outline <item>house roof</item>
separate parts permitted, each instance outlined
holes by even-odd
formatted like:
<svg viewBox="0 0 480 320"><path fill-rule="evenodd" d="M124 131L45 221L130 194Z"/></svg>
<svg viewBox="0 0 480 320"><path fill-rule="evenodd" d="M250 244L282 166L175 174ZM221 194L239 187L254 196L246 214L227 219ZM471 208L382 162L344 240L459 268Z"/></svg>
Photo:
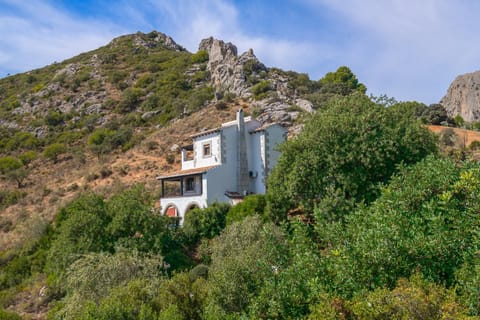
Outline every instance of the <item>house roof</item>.
<svg viewBox="0 0 480 320"><path fill-rule="evenodd" d="M282 126L278 123L269 123L271 124L267 124L260 127L249 132L250 133L255 133L265 131L266 129L275 125L278 125L282 127L283 128L283 126Z"/></svg>
<svg viewBox="0 0 480 320"><path fill-rule="evenodd" d="M190 135L190 138L195 138L201 136L210 134L215 133L220 131L221 129L220 127L212 129L208 130L207 130L194 134Z"/></svg>
<svg viewBox="0 0 480 320"><path fill-rule="evenodd" d="M204 173L214 168L219 167L219 165L215 165L213 166L209 166L184 170L179 171L172 173L168 175L162 176L157 177L157 180L161 180L169 178L173 178L191 175Z"/></svg>

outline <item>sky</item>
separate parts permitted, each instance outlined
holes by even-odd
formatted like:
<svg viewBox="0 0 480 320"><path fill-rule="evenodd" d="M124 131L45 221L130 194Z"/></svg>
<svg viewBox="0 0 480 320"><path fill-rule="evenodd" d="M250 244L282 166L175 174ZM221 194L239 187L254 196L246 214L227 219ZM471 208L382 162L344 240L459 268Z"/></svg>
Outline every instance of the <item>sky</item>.
<svg viewBox="0 0 480 320"><path fill-rule="evenodd" d="M305 73L316 80L344 65L349 67L357 77L368 89L368 93L377 96L385 94L400 101L419 101L427 104L436 103L441 99L456 76L480 69L480 1L476 0L245 0L121 0L114 1L98 0L0 0L0 77L27 71L60 61L107 44L115 37L139 31L147 33L156 30L170 35L176 42L192 52L196 52L201 39L211 36L235 44L240 53L252 48L259 59L268 66Z"/></svg>

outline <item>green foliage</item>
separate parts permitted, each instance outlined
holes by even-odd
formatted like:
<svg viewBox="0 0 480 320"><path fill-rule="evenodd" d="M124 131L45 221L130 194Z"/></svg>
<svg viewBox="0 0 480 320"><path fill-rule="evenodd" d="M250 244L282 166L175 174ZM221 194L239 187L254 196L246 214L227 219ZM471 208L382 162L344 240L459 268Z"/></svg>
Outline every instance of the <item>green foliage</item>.
<svg viewBox="0 0 480 320"><path fill-rule="evenodd" d="M469 319L465 309L455 301L456 296L454 290L448 290L441 286L430 283L415 275L410 278L410 280L400 279L394 289L390 290L382 288L363 294L350 301L345 301L340 299L324 298L316 305L312 309L309 319L338 319L347 314L352 319L370 319L374 320L395 319Z"/></svg>
<svg viewBox="0 0 480 320"><path fill-rule="evenodd" d="M129 88L124 91L123 91L119 104L118 103L119 111L122 113L127 113L132 111L136 108L140 101L140 99L143 95L143 94L142 90L135 88Z"/></svg>
<svg viewBox="0 0 480 320"><path fill-rule="evenodd" d="M192 243L196 243L202 238L206 238L210 239L218 235L225 228L226 222L226 215L230 208L230 205L223 203L215 203L204 209L195 208L187 212L183 226L183 231L188 240Z"/></svg>
<svg viewBox="0 0 480 320"><path fill-rule="evenodd" d="M50 126L57 126L63 123L64 119L64 117L60 112L56 111L49 111L45 118L45 123Z"/></svg>
<svg viewBox="0 0 480 320"><path fill-rule="evenodd" d="M450 123L452 122L450 118L449 118L445 109L442 104L432 104L422 112L421 117L424 122L428 124L437 125L441 125L445 123Z"/></svg>
<svg viewBox="0 0 480 320"><path fill-rule="evenodd" d="M18 190L11 191L9 190L0 190L0 209L2 209L15 204L17 203L26 196L26 193Z"/></svg>
<svg viewBox="0 0 480 320"><path fill-rule="evenodd" d="M244 200L238 204L232 207L228 212L226 218L226 224L229 225L235 222L241 221L248 216L257 215L263 216L265 211L266 201L265 196L261 194L255 195L250 195L244 198Z"/></svg>
<svg viewBox="0 0 480 320"><path fill-rule="evenodd" d="M209 270L209 282L210 288L209 309L220 311L219 316L223 313L237 315L245 312L252 299L258 294L265 283L274 279L276 270L282 269L286 262L287 255L285 239L281 231L272 224L263 224L258 217L248 217L240 223L235 223L226 228L224 232L212 241L211 250L211 264Z"/></svg>
<svg viewBox="0 0 480 320"><path fill-rule="evenodd" d="M23 319L17 314L9 311L7 311L2 308L0 308L0 319L7 320L19 320Z"/></svg>
<svg viewBox="0 0 480 320"><path fill-rule="evenodd" d="M95 301L102 297L107 296L110 290L115 287L126 284L129 281L136 278L149 279L155 279L162 276L164 266L163 259L159 256L142 255L135 252L119 252L115 254L101 253L91 253L83 255L80 259L76 260L68 269L65 277L66 281L65 286L68 294L79 294L85 299Z"/></svg>
<svg viewBox="0 0 480 320"><path fill-rule="evenodd" d="M476 315L480 315L480 259L477 254L473 257L467 257L465 262L460 269L456 272L457 290L459 294L459 299L469 310L470 314Z"/></svg>
<svg viewBox="0 0 480 320"><path fill-rule="evenodd" d="M23 180L27 177L28 173L24 167L22 162L16 158L9 156L4 157L0 157L0 174L4 176L7 179L16 182L18 187L19 188L23 187Z"/></svg>
<svg viewBox="0 0 480 320"><path fill-rule="evenodd" d="M191 279L188 273L179 273L174 275L171 279L163 281L160 285L157 300L160 305L160 309L164 316L173 309L179 318L180 319L187 319L198 320L202 319L202 310L208 295L208 282L203 278Z"/></svg>
<svg viewBox="0 0 480 320"><path fill-rule="evenodd" d="M98 156L108 153L120 147L126 147L131 140L133 133L131 128L127 127L122 127L116 130L101 128L97 129L88 137L87 142L90 149Z"/></svg>
<svg viewBox="0 0 480 320"><path fill-rule="evenodd" d="M66 148L64 144L60 143L54 143L44 148L46 149L42 152L42 156L47 159L52 160L55 164L58 160L58 156L66 152Z"/></svg>
<svg viewBox="0 0 480 320"><path fill-rule="evenodd" d="M360 83L356 77L349 68L345 66L341 66L334 72L328 72L323 78L319 80L320 84L325 85L343 85L348 89L357 91L361 93L366 93L366 86Z"/></svg>
<svg viewBox="0 0 480 320"><path fill-rule="evenodd" d="M21 131L17 131L11 138L5 140L2 144L4 144L6 150L34 150L40 145L40 141L36 138L30 133Z"/></svg>
<svg viewBox="0 0 480 320"><path fill-rule="evenodd" d="M22 167L23 165L19 160L15 158L10 156L8 156L0 158L0 173L5 175L12 171L16 170Z"/></svg>
<svg viewBox="0 0 480 320"><path fill-rule="evenodd" d="M454 117L454 121L457 127L461 127L464 126L465 122L462 116L460 115L458 115Z"/></svg>
<svg viewBox="0 0 480 320"><path fill-rule="evenodd" d="M264 98L266 98L268 91L270 91L272 89L269 81L268 80L264 80L259 82L250 88L250 91L254 96L256 100L260 100Z"/></svg>
<svg viewBox="0 0 480 320"><path fill-rule="evenodd" d="M448 128L444 130L443 130L440 135L440 143L445 146L454 146L456 143L458 138L455 132L452 128Z"/></svg>
<svg viewBox="0 0 480 320"><path fill-rule="evenodd" d="M38 153L34 151L27 151L19 155L19 159L22 163L22 164L26 166L38 158Z"/></svg>
<svg viewBox="0 0 480 320"><path fill-rule="evenodd" d="M201 63L206 62L209 60L209 56L207 51L203 50L199 50L199 51L191 56L191 62L194 63Z"/></svg>
<svg viewBox="0 0 480 320"><path fill-rule="evenodd" d="M71 203L60 211L56 218L57 228L56 233L48 257L47 269L54 273L59 274L64 270L82 254L90 252L98 252L108 250L112 250L112 245L110 237L105 231L106 227L112 218L107 213L106 204L101 197L94 195L84 195Z"/></svg>
<svg viewBox="0 0 480 320"><path fill-rule="evenodd" d="M318 295L321 290L318 281L322 276L321 260L319 248L313 240L313 231L311 227L296 219L290 224L288 251L283 258L289 262L281 266L276 266L274 269L273 278L266 281L263 285L260 292L250 304L249 311L250 318L255 319L261 318L278 319L300 319L308 315L311 302L316 300Z"/></svg>
<svg viewBox="0 0 480 320"><path fill-rule="evenodd" d="M477 141L472 141L469 146L469 149L472 150L476 151L480 150L480 141L475 140Z"/></svg>
<svg viewBox="0 0 480 320"><path fill-rule="evenodd" d="M409 277L415 270L428 279L448 286L453 284L455 271L462 265L465 252L472 252L476 247L476 234L480 232L474 212L478 212L480 205L475 199L475 195L480 189L480 169L478 165L460 168L452 161L430 157L410 168L402 168L399 175L393 178L390 184L384 188L381 196L369 207L358 210L347 218L345 230L338 230L328 237L334 246L324 260L327 272L323 282L338 294L349 296L364 289L373 289L385 286L393 287L397 280L402 277Z"/></svg>
<svg viewBox="0 0 480 320"><path fill-rule="evenodd" d="M95 253L85 255L74 263L68 268L65 284L67 295L59 308L53 311L55 318L79 319L136 319L153 314L152 306L152 300L156 292L155 287L163 274L163 262L161 257L155 256L141 255L135 252L129 253L120 252L115 254ZM156 319L148 317L144 319Z"/></svg>
<svg viewBox="0 0 480 320"><path fill-rule="evenodd" d="M357 203L373 201L379 194L378 184L387 182L399 163L411 164L436 151L435 137L418 122L410 117L374 104L365 95L353 95L331 101L324 109L317 111L307 123L299 136L287 142L280 147L282 154L276 166L270 174L268 181L267 198L267 212L273 221L279 222L286 219L288 210L298 207L310 215L313 211L314 207L318 207L320 213L317 218L332 220L342 219Z"/></svg>

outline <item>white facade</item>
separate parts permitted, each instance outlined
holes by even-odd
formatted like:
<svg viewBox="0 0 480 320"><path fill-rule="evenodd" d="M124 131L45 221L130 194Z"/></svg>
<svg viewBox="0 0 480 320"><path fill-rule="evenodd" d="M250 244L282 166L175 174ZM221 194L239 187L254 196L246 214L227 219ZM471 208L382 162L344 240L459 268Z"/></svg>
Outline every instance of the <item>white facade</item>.
<svg viewBox="0 0 480 320"><path fill-rule="evenodd" d="M225 123L219 128L202 132L192 136L193 144L182 148L182 170L178 172L167 176L159 177L162 187L161 207L163 214L183 218L188 210L195 207L205 207L216 201L221 202L235 203L245 195L266 192L265 182L269 172L276 163L280 154L276 149L277 145L286 140L286 130L281 126L277 124L262 127L260 122L243 116L243 110L239 110L235 121Z"/></svg>

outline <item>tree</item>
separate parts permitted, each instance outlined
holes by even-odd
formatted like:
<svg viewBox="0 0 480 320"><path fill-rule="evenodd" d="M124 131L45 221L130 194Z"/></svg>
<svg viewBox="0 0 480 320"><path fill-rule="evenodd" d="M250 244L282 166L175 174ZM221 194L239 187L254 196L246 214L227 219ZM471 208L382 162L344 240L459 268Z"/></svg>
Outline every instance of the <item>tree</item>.
<svg viewBox="0 0 480 320"><path fill-rule="evenodd" d="M189 242L194 243L198 241L202 238L206 238L210 239L218 235L225 228L226 222L226 215L230 208L230 204L220 203L216 203L206 208L201 209L199 208L194 208L187 213L183 227L183 232L189 240Z"/></svg>
<svg viewBox="0 0 480 320"><path fill-rule="evenodd" d="M248 216L256 215L264 216L264 214L266 203L265 195L259 194L251 195L244 198L244 200L231 208L228 212L226 218L226 224L229 225L235 222L241 221Z"/></svg>
<svg viewBox="0 0 480 320"><path fill-rule="evenodd" d="M379 195L379 183L386 183L400 163L410 164L419 161L427 155L436 152L435 136L409 115L377 105L361 94L356 94L330 101L323 109L317 111L307 123L298 137L288 141L279 148L282 153L276 166L269 176L267 194L267 213L273 221L279 222L286 219L288 211L295 208L303 209L307 215L311 215L315 207L319 208L322 217L330 221L341 220L357 203L373 201Z"/></svg>
<svg viewBox="0 0 480 320"><path fill-rule="evenodd" d="M339 295L350 297L363 290L369 290L386 286L392 288L400 277L407 278L417 271L425 278L448 287L455 283L455 274L463 264L465 257L477 255L479 230L478 215L480 208L477 196L480 191L480 168L478 164L460 167L452 160L429 157L413 166L403 168L382 191L382 195L369 207L359 209L346 218L346 228L339 228L331 237L328 253L323 260L326 272L323 280L326 286Z"/></svg>
<svg viewBox="0 0 480 320"><path fill-rule="evenodd" d="M45 148L42 154L46 159L50 159L51 160L56 164L58 160L58 156L66 152L66 148L64 144L60 143L53 143Z"/></svg>
<svg viewBox="0 0 480 320"><path fill-rule="evenodd" d="M340 66L335 72L329 72L322 78L319 81L321 85L341 85L345 86L345 88L362 93L366 93L366 88L364 84L360 83L357 78L348 67L344 66Z"/></svg>
<svg viewBox="0 0 480 320"><path fill-rule="evenodd" d="M271 223L263 224L258 217L248 217L240 223L235 223L226 228L224 232L213 240L211 246L212 260L208 275L210 294L208 312L217 314L217 318L225 318L229 314L240 314L246 311L247 307L264 285L266 281L273 281L276 271L283 268L288 258L287 243L282 231Z"/></svg>
<svg viewBox="0 0 480 320"><path fill-rule="evenodd" d="M12 156L0 157L0 172L5 178L13 181L17 183L17 188L23 188L23 182L27 176L28 172L23 165L21 161Z"/></svg>

